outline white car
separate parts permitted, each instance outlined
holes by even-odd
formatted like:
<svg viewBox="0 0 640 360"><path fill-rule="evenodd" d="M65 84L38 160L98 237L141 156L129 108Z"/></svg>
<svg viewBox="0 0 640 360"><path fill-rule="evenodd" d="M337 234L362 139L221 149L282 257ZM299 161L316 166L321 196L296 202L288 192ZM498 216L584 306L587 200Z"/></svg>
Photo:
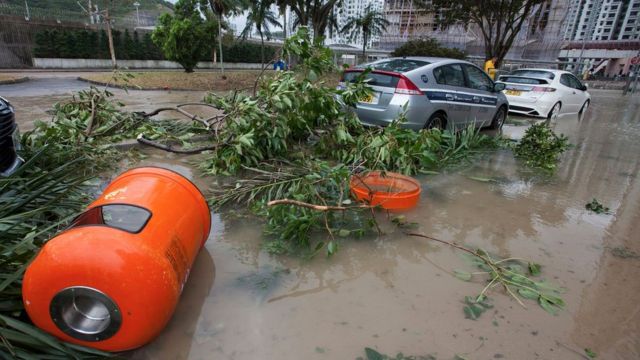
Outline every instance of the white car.
<svg viewBox="0 0 640 360"><path fill-rule="evenodd" d="M560 114L579 113L586 111L590 103L591 96L587 91L587 86L582 84L574 75L566 71L546 69L519 69L508 75L503 75L499 77L498 81L505 84L504 92L509 102L509 112L525 115L551 119Z"/></svg>

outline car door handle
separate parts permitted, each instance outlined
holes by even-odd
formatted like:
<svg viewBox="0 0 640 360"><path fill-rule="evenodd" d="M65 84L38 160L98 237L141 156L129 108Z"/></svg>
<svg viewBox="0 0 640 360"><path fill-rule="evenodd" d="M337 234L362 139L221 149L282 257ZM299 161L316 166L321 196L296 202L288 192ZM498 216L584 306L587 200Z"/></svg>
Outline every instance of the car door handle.
<svg viewBox="0 0 640 360"><path fill-rule="evenodd" d="M573 94L576 94L575 90L574 92L573 90Z"/></svg>
<svg viewBox="0 0 640 360"><path fill-rule="evenodd" d="M454 95L450 94L446 94L445 96L447 100L453 100L455 98Z"/></svg>

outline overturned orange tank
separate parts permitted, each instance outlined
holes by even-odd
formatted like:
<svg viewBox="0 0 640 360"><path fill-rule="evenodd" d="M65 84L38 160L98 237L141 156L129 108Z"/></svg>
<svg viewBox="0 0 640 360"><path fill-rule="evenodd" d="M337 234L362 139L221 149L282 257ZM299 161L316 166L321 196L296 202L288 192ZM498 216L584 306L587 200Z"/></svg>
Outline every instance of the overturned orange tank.
<svg viewBox="0 0 640 360"><path fill-rule="evenodd" d="M146 167L125 172L111 182L100 197L63 232L48 241L26 271L23 282L23 301L28 314L35 325L62 340L107 351L121 351L136 348L148 342L158 335L172 316L194 260L208 237L211 220L206 200L194 184L180 175L166 169Z"/></svg>

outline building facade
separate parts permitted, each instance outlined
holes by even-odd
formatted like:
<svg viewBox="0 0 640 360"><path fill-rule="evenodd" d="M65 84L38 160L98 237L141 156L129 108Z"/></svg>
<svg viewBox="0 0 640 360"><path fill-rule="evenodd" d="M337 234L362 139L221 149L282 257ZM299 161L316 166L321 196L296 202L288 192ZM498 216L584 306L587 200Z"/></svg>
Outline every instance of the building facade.
<svg viewBox="0 0 640 360"><path fill-rule="evenodd" d="M338 31L333 31L327 38L330 43L339 44L347 44L359 47L363 46L363 37L361 33L353 39L349 34L341 34L339 30L343 28L351 18L356 18L364 15L367 8L369 7L373 11L377 11L382 12L384 5L384 0L343 0L341 7L337 8L335 14ZM380 40L377 35L369 39L367 46L369 47Z"/></svg>
<svg viewBox="0 0 640 360"><path fill-rule="evenodd" d="M640 0L572 0L570 5L566 30L564 36L567 43L559 58L570 63L569 68L580 73L588 73L592 76L601 76L610 77L623 76L629 73L631 69L631 58L640 55Z"/></svg>
<svg viewBox="0 0 640 360"><path fill-rule="evenodd" d="M570 6L568 20L568 24L564 38L570 41L595 40L635 40L640 39L640 0L573 0Z"/></svg>

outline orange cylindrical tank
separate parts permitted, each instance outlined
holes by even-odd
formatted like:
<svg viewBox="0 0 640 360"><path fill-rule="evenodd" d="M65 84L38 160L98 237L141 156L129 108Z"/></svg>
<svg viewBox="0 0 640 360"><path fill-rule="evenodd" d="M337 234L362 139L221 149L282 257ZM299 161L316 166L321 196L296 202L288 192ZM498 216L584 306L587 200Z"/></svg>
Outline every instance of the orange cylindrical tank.
<svg viewBox="0 0 640 360"><path fill-rule="evenodd" d="M28 315L38 327L63 340L107 351L120 351L139 347L157 336L170 319L197 254L207 239L211 224L210 212L206 200L194 184L177 173L162 168L144 167L125 172L112 181L97 200L64 231L46 243L36 258L27 268L23 282L23 301Z"/></svg>

